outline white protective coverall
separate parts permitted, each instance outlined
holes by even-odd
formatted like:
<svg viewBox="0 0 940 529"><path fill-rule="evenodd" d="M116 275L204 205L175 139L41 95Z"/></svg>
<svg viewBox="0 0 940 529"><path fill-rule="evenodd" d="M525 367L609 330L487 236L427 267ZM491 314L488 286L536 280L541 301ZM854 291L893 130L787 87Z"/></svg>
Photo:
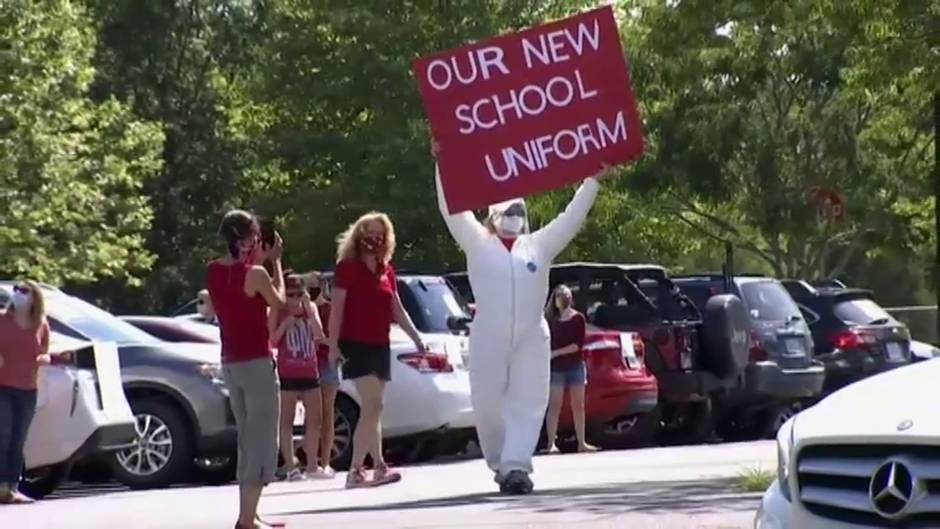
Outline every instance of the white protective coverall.
<svg viewBox="0 0 940 529"><path fill-rule="evenodd" d="M532 473L532 457L537 444L549 397L550 363L550 334L543 310L548 295L550 266L581 228L598 192L599 184L593 177L584 181L563 213L543 228L528 234L528 223L509 251L496 234L484 227L470 211L450 215L447 209L438 172L436 176L439 205L444 219L453 237L466 255L469 281L475 297L476 311L469 338L471 392L479 441L488 466L495 472L504 476L514 470ZM512 204L511 200L490 208L501 211Z"/></svg>

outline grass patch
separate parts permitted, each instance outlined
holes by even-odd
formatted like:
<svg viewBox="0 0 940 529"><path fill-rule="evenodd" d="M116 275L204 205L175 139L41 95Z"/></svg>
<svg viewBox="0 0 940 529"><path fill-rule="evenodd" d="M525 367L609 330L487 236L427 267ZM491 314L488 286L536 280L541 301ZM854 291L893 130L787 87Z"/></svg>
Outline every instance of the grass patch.
<svg viewBox="0 0 940 529"><path fill-rule="evenodd" d="M758 466L747 468L743 470L738 474L736 482L736 488L741 492L747 492L751 493L758 492L764 492L773 482L776 478L776 472L765 469L758 465Z"/></svg>

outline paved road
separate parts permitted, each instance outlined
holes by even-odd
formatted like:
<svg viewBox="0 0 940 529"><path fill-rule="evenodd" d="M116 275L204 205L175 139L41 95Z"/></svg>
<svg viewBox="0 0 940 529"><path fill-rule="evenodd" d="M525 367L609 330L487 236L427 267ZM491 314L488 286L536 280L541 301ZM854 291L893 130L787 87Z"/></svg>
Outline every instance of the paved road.
<svg viewBox="0 0 940 529"><path fill-rule="evenodd" d="M751 527L759 495L734 492L734 478L744 469L759 465L767 469L775 468L775 448L771 442L663 448L576 455L540 456L536 461L536 493L528 497L505 497L495 494L491 477L480 460L404 468L402 483L381 488L345 491L341 477L331 482L280 483L269 486L262 501L262 513L267 519L286 522L288 528L392 529L396 528L495 529L509 528L590 529L638 528L651 529L734 529ZM0 509L0 528L185 528L202 529L232 527L237 494L234 486L181 488L143 492L69 488L38 505Z"/></svg>

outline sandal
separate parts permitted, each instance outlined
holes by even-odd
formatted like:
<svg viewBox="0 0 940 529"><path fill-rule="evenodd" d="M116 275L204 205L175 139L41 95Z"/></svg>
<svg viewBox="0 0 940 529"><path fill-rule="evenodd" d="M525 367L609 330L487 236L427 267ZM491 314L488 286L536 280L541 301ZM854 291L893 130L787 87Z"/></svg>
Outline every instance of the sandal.
<svg viewBox="0 0 940 529"><path fill-rule="evenodd" d="M348 473L345 488L349 489L365 487L370 485L366 477L365 469L361 468L353 469L351 468Z"/></svg>
<svg viewBox="0 0 940 529"><path fill-rule="evenodd" d="M373 474L373 483L376 485L381 485L398 482L402 477L400 473L390 469L387 464L383 464L376 467Z"/></svg>

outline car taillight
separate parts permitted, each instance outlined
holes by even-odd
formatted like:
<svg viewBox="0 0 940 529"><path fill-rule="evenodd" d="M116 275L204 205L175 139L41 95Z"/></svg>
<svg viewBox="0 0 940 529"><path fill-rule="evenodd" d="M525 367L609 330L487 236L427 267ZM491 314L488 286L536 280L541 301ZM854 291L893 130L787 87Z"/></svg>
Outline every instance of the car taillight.
<svg viewBox="0 0 940 529"><path fill-rule="evenodd" d="M677 332L675 339L675 347L679 356L680 368L684 370L689 370L693 369L692 347L691 346L689 336L682 332Z"/></svg>
<svg viewBox="0 0 940 529"><path fill-rule="evenodd" d="M872 345L877 343L877 337L870 333L857 330L843 330L835 333L829 338L830 343L834 348L844 350L858 349L863 346Z"/></svg>
<svg viewBox="0 0 940 529"><path fill-rule="evenodd" d="M398 360L413 368L421 373L449 373L455 371L446 354L431 352L415 352L413 353L398 354Z"/></svg>
<svg viewBox="0 0 940 529"><path fill-rule="evenodd" d="M751 362L764 361L768 359L768 351L761 345L760 336L756 331L752 331L750 337L750 341L749 358Z"/></svg>

